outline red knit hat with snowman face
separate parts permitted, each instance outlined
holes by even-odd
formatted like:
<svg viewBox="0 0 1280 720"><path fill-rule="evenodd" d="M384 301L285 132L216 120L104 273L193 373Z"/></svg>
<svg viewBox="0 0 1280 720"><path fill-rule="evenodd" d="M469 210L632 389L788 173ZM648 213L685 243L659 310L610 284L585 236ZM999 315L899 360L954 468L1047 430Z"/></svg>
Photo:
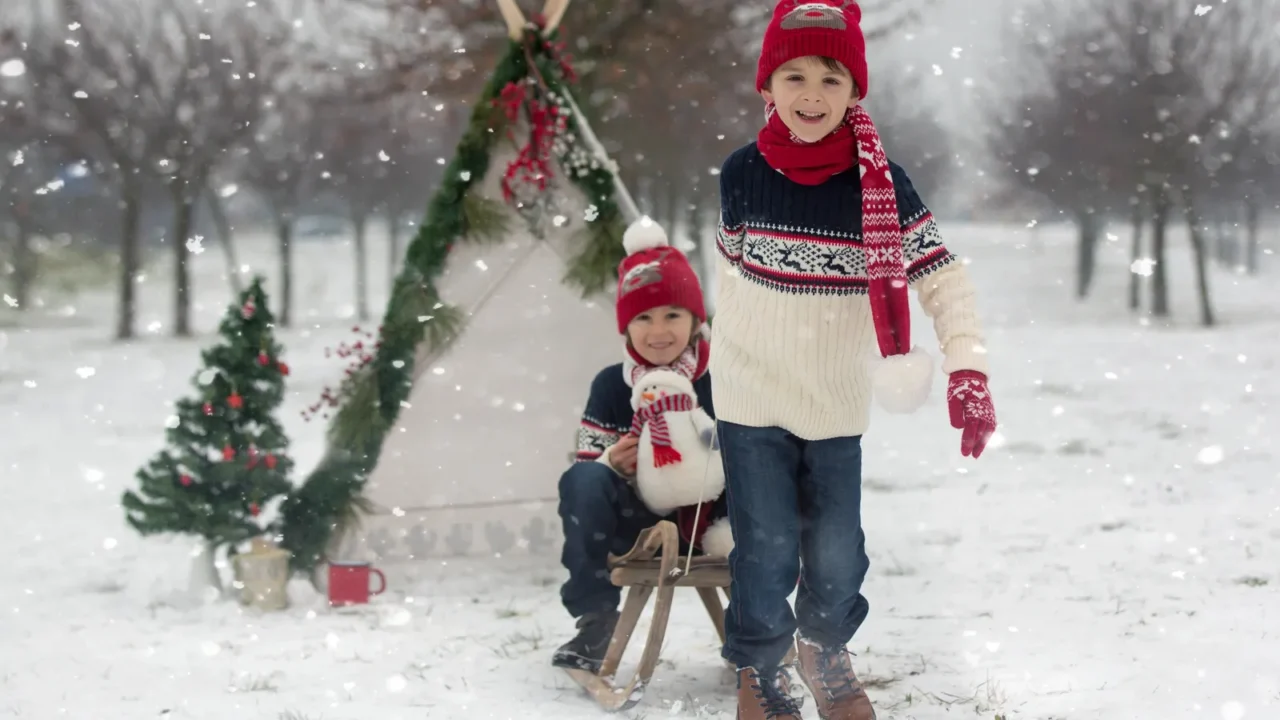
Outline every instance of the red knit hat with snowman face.
<svg viewBox="0 0 1280 720"><path fill-rule="evenodd" d="M623 243L628 255L619 263L616 308L619 333L624 335L630 322L641 314L662 306L678 306L686 309L702 322L706 321L703 293L700 283L685 255L669 245L665 231L648 217L641 217L624 232Z"/></svg>
<svg viewBox="0 0 1280 720"><path fill-rule="evenodd" d="M765 31L762 50L759 57L756 81L757 92L764 88L773 72L782 65L798 57L819 56L835 59L848 68L860 93L860 99L866 97L868 86L868 72L865 51L865 39L860 26L861 10L855 0L782 0L776 6L771 20Z"/></svg>

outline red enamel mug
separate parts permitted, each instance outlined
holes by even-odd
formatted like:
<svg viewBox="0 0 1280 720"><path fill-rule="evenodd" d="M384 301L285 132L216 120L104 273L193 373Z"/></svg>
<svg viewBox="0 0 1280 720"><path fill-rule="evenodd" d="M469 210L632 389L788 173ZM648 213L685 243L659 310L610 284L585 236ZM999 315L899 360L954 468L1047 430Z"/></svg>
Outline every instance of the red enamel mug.
<svg viewBox="0 0 1280 720"><path fill-rule="evenodd" d="M331 562L328 567L328 597L330 606L338 606L368 603L371 596L380 594L386 590L386 579L383 573L368 562ZM378 590L370 590L370 575L376 575L380 582Z"/></svg>

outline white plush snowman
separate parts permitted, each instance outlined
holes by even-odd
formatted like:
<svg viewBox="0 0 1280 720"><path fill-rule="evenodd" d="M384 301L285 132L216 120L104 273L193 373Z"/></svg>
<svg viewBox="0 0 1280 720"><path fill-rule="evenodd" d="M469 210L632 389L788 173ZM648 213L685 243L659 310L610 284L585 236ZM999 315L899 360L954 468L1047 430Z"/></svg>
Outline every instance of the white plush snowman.
<svg viewBox="0 0 1280 720"><path fill-rule="evenodd" d="M725 558L734 545L721 499L725 483L723 468L714 440L715 423L699 405L692 384L684 375L668 370L653 370L634 383L631 403L635 413L631 431L638 436L636 480L638 494L647 507L656 514L665 516L675 511L696 508L700 502L707 504L700 524L711 521L698 543L706 554Z"/></svg>

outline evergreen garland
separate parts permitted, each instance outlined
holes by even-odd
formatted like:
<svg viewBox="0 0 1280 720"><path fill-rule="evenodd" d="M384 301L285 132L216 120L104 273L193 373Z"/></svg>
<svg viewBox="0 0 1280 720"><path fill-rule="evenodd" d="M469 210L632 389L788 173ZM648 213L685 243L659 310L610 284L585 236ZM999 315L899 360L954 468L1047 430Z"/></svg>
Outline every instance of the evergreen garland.
<svg viewBox="0 0 1280 720"><path fill-rule="evenodd" d="M545 38L540 27L529 25L520 41L513 41L486 84L440 186L429 202L424 221L408 246L404 266L394 284L372 361L346 379L342 402L330 425L327 453L309 477L283 504L279 529L283 546L292 552L292 570L308 574L323 562L332 537L355 522L359 513L372 510L362 493L367 478L377 464L383 443L413 385L415 353L421 345L433 354L442 350L463 331L461 312L443 303L435 286L455 242L499 239L506 233L505 214L496 210L494 202L468 192L489 173L492 149L504 138L508 119L500 107L506 93L527 83L536 83L542 95L554 98L567 92L573 73L559 53L562 45L553 34ZM566 134L560 136L555 153L560 169L591 203L575 254L563 280L587 297L616 283L616 266L625 254L621 241L624 220L615 199L612 170L584 146L576 118L568 114Z"/></svg>

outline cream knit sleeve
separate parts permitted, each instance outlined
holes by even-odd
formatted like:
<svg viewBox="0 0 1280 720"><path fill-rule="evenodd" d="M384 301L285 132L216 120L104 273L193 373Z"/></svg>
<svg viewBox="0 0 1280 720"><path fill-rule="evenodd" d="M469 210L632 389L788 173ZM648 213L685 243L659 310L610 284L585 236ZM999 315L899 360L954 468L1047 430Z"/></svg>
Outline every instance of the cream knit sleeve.
<svg viewBox="0 0 1280 720"><path fill-rule="evenodd" d="M977 315L974 289L964 266L958 261L953 261L911 283L925 312L932 320L936 337L944 355L943 370L946 374L959 370L974 370L989 376L987 354L981 324Z"/></svg>

